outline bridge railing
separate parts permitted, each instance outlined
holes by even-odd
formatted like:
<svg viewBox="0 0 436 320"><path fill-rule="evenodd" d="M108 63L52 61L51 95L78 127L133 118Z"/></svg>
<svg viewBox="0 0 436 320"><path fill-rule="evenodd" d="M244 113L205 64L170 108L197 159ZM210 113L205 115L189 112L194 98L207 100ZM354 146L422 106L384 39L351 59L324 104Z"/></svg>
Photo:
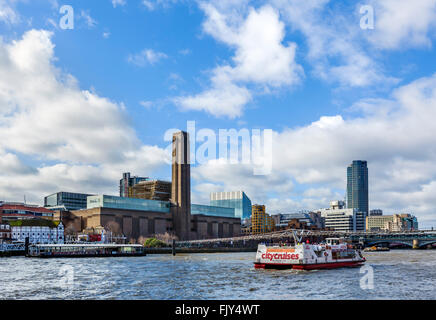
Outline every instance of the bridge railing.
<svg viewBox="0 0 436 320"><path fill-rule="evenodd" d="M316 230L294 229L288 229L268 233L252 235L247 235L238 237L226 238L206 239L186 241L177 241L176 244L179 247L203 246L207 244L210 244L214 246L220 245L225 246L237 246L242 243L249 241L273 241L276 239L286 238L287 237L292 238L295 233L304 237L327 237L329 236L349 238L353 239L360 238L364 239L369 238L373 239L378 238L383 239L404 237L411 238L416 237L420 238L425 237L432 237L436 238L436 231L432 230L421 230L411 231L389 232L385 231L371 232L352 232Z"/></svg>

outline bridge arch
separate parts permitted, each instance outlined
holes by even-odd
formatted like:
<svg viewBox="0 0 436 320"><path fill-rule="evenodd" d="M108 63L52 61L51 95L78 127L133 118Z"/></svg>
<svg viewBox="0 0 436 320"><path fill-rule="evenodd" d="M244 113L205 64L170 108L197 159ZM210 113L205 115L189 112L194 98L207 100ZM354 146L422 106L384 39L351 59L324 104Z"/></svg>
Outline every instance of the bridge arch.
<svg viewBox="0 0 436 320"><path fill-rule="evenodd" d="M369 246L371 246L379 244L387 244L390 246L394 244L400 244L413 248L413 244L411 240L410 242L405 241L401 241L393 239L391 240L384 240L368 241L366 244Z"/></svg>
<svg viewBox="0 0 436 320"><path fill-rule="evenodd" d="M421 248L426 246L428 245L432 245L436 243L436 240L432 240L428 241L419 243L419 247Z"/></svg>

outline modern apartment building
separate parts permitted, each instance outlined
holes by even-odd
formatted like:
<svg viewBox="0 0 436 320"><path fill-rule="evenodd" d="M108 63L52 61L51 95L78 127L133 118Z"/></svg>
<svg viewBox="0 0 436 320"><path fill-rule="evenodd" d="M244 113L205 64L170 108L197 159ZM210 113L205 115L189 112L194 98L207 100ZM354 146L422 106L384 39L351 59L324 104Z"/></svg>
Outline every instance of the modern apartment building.
<svg viewBox="0 0 436 320"><path fill-rule="evenodd" d="M274 231L275 227L275 225L274 218L267 214L265 210L265 206L263 205L257 205L257 204L252 206L251 225L251 234L259 234L266 233Z"/></svg>

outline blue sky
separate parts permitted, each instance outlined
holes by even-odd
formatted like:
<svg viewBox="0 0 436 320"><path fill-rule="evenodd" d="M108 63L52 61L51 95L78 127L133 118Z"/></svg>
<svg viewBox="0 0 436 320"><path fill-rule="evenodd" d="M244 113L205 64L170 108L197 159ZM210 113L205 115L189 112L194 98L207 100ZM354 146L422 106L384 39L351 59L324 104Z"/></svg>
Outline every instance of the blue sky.
<svg viewBox="0 0 436 320"><path fill-rule="evenodd" d="M383 208L386 213L409 212L416 214L426 227L434 225L436 208L432 195L436 188L436 169L435 130L430 119L436 112L436 76L434 40L436 35L436 0L425 0L405 2L372 0L362 2L317 0L228 1L128 0L120 1L0 0L0 35L2 39L0 59L0 151L3 182L0 186L0 199L21 200L24 194L33 202L40 203L44 195L63 189L72 191L117 194L117 181L123 171L169 180L171 168L163 162L167 142L163 141L163 134L170 128L186 129L187 121L195 121L197 129L271 129L274 133L273 169L269 175L253 176L250 165L227 165L216 159L193 167L193 200L207 204L209 191L244 189L254 202L264 202L271 212L288 212L326 207L329 201L343 197L345 190L346 166L356 159L368 160L370 175L370 208ZM70 5L74 10L74 30L62 30L59 25L62 5ZM374 29L362 29L360 7L370 5L374 13ZM36 61L24 68L23 61Z"/></svg>

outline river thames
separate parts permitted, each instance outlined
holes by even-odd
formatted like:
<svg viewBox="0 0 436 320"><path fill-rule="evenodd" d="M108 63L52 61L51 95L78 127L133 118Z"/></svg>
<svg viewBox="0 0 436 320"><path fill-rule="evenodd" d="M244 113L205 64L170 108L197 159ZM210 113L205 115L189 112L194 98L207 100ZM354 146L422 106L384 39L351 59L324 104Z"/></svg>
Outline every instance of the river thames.
<svg viewBox="0 0 436 320"><path fill-rule="evenodd" d="M436 299L436 250L393 250L389 252L363 253L367 260L366 266L371 266L373 273L373 288L361 286L362 278L370 275L359 268L346 268L331 270L303 271L285 270L254 270L253 263L256 253L197 254L172 256L168 255L149 255L144 257L126 258L52 259L31 259L22 257L0 258L0 299L186 299L270 299L274 300L305 299Z"/></svg>

